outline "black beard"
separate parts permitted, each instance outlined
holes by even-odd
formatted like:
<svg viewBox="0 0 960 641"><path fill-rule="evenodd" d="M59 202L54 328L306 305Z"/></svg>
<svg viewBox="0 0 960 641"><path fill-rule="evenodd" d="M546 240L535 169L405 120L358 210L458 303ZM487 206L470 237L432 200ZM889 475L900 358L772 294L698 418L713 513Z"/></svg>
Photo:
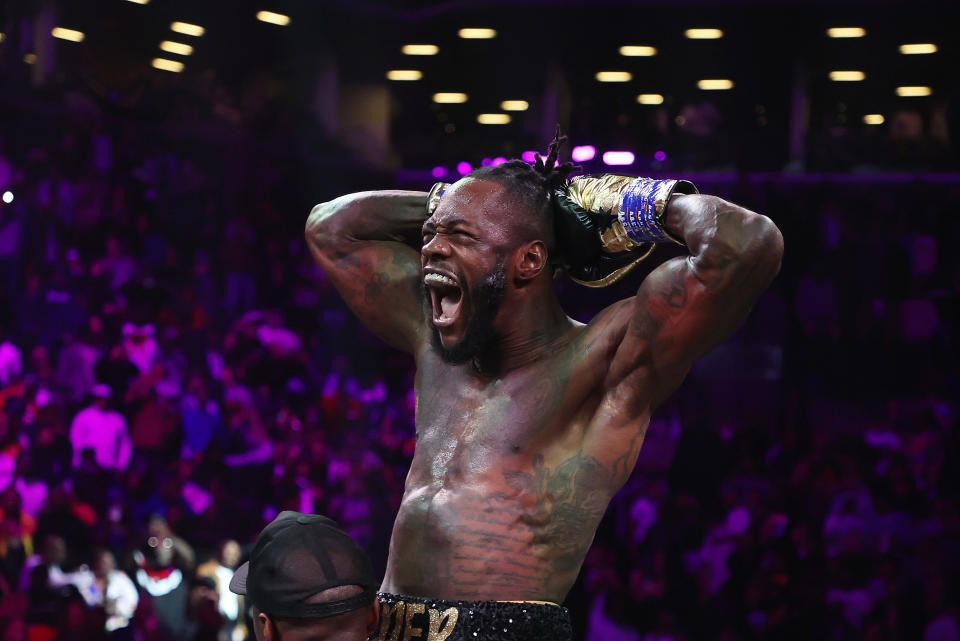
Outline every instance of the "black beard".
<svg viewBox="0 0 960 641"><path fill-rule="evenodd" d="M486 363L496 360L496 344L498 336L494 326L494 320L505 297L506 289L506 272L502 259L483 279L468 292L463 292L465 306L473 312L463 337L459 342L448 348L444 347L441 341L438 328L433 325L432 342L443 361L450 364L461 364L473 360Z"/></svg>

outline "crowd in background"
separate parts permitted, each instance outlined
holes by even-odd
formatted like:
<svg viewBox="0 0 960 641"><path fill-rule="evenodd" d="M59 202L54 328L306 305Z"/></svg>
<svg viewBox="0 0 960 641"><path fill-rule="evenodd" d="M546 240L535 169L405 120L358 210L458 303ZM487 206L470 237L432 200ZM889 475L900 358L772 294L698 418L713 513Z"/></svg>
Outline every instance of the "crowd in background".
<svg viewBox="0 0 960 641"><path fill-rule="evenodd" d="M378 176L305 175L250 142L214 148L122 122L20 116L19 131L5 126L0 139L0 188L14 199L0 204L0 639L242 639L247 632L244 605L226 590L230 575L261 528L283 508L329 515L370 552L381 570L414 444L412 362L380 343L355 321L306 250L301 231L311 203L359 187L390 187ZM953 247L960 238L960 183L930 179L893 183L853 179L845 183L769 181L697 185L774 218L786 239L784 269L739 332L696 366L682 389L656 412L635 472L611 505L568 601L578 638L594 641L835 639L948 641L960 639L960 550L957 328L960 261ZM582 321L638 286L640 274L604 291L585 290L565 280L557 282L569 314Z"/></svg>

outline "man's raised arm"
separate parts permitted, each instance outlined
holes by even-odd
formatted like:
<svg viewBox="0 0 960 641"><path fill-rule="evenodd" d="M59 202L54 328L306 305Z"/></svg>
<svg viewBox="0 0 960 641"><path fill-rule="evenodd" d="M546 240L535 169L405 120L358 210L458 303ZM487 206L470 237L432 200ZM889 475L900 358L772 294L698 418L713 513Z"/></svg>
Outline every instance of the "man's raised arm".
<svg viewBox="0 0 960 641"><path fill-rule="evenodd" d="M667 232L684 241L691 254L666 261L645 278L631 304L622 308L626 327L610 368L607 384L617 385L639 374L645 381L651 407L655 407L679 385L694 361L715 347L743 321L757 299L779 271L783 250L783 239L778 229L770 219L713 196L689 194L673 196L666 209L664 223Z"/></svg>
<svg viewBox="0 0 960 641"><path fill-rule="evenodd" d="M427 192L397 191L362 192L343 196L313 207L306 224L305 236L312 255L330 279L349 307L369 329L391 345L409 353L415 352L424 328L424 315L419 252L402 242L406 238L417 237L426 215Z"/></svg>

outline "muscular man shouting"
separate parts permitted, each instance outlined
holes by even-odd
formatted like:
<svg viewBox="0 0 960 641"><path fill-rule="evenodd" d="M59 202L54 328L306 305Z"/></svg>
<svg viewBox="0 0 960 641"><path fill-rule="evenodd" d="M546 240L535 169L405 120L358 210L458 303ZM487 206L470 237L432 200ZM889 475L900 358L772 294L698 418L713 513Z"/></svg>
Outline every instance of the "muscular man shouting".
<svg viewBox="0 0 960 641"><path fill-rule="evenodd" d="M609 500L632 473L652 411L681 383L693 362L717 345L739 325L780 268L783 237L769 219L713 196L697 194L689 183L604 175L566 180L572 166L554 167L560 139L534 167L519 160L477 170L452 185L438 185L432 192L382 191L352 194L315 206L307 221L306 236L313 255L355 314L388 344L412 354L416 362L416 448L393 531L381 596L380 639L564 639L571 633L562 603L576 576ZM560 267L585 284L603 285L620 276L655 242L673 239L686 245L690 255L669 259L644 278L635 296L613 303L585 325L566 316L557 299L553 280ZM419 251L407 243L419 234Z"/></svg>

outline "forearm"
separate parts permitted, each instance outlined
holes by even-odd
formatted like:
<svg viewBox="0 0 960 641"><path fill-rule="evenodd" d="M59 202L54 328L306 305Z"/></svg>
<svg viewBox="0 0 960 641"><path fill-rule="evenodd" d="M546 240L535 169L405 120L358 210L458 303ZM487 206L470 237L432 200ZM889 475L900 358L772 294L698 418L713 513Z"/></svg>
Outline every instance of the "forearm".
<svg viewBox="0 0 960 641"><path fill-rule="evenodd" d="M747 210L715 196L691 194L674 196L668 205L664 222L667 230L684 241L699 271L714 270L738 264L761 264L771 277L778 271L783 250L783 239L775 224L767 217Z"/></svg>
<svg viewBox="0 0 960 641"><path fill-rule="evenodd" d="M401 241L405 238L417 235L426 217L426 192L386 190L363 192L345 195L328 202L319 204L312 209L306 224L306 235L308 242L315 246L361 241Z"/></svg>

